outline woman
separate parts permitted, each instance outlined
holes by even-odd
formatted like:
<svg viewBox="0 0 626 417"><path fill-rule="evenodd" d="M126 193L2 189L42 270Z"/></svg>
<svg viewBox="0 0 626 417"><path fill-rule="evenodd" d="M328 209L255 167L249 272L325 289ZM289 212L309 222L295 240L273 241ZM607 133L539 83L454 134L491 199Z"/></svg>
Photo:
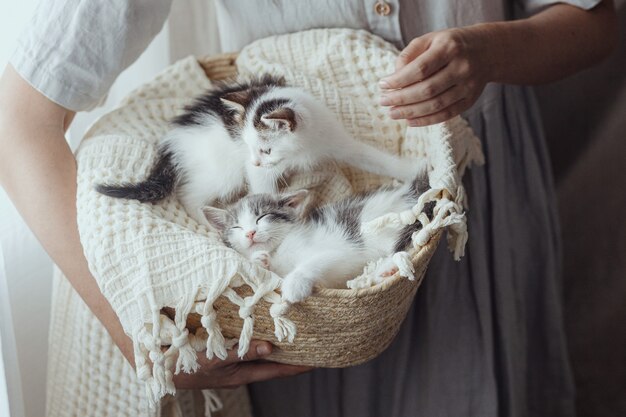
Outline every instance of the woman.
<svg viewBox="0 0 626 417"><path fill-rule="evenodd" d="M616 42L615 14L611 0L573 0L568 4L537 0L463 2L454 0L317 2L310 4L265 0L253 2L217 1L219 28L224 50L236 50L259 37L318 27L350 27L367 29L402 48L395 73L381 80L381 105L390 107L390 117L408 119L410 125L429 125L463 113L483 142L487 165L470 171L465 182L473 206L469 216L470 239L466 257L457 264L441 249L433 258L425 281L397 339L381 357L364 365L344 370L318 370L293 378L258 383L249 387L256 416L574 416L573 386L567 360L561 312L559 279L559 246L550 169L532 91L519 85L547 82L566 76L606 58ZM88 270L77 234L75 205L76 166L63 136L75 113L97 104L118 73L134 60L160 28L169 11L170 1L111 2L67 0L43 3L0 81L0 181L36 235L67 277L76 293L63 281L56 286L51 348L51 372L63 374L53 363L62 346L84 337L87 329L100 334L105 330L94 320L73 324L76 334L69 330L71 318L56 319L70 308L83 308L76 292L100 320L128 361L132 363L132 346ZM256 342L247 361L207 362L201 354L202 371L175 381L180 389L232 386L300 373L302 368L255 361L269 354L270 344ZM94 384L97 391L102 360L79 355L74 361L89 377L84 381L67 381L50 389L49 415L88 414L89 404L76 404L70 392ZM133 374L111 342L100 349L110 361L104 365L123 367ZM98 400L114 406L125 396L109 387ZM512 21L515 5L526 7L533 17Z"/></svg>

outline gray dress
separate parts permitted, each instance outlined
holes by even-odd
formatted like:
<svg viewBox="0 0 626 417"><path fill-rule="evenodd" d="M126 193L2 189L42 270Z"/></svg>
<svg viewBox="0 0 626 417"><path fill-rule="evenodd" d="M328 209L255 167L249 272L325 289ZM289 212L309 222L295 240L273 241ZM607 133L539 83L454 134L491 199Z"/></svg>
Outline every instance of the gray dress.
<svg viewBox="0 0 626 417"><path fill-rule="evenodd" d="M464 182L470 197L469 228L470 237L465 258L456 263L442 245L431 262L427 274L397 338L388 350L371 362L349 369L321 369L297 377L254 384L250 388L255 416L260 417L291 416L305 417L494 416L574 416L574 389L567 354L562 314L560 272L560 244L551 171L536 103L531 90L525 87L491 84L465 116L482 142L487 161L486 166L469 170ZM348 27L368 29L401 47L414 37L435 30L513 17L514 6L497 0L477 2L447 0L389 2L392 12L385 16L376 15L373 1L333 2L315 2L315 11L298 9L294 2L267 0L254 2L226 0L218 3L222 45L227 50L235 50L257 37L317 27ZM551 2L529 1L522 5L529 11ZM591 7L598 2L591 1L578 6ZM246 28L230 34L232 27ZM257 17L259 13L265 17L262 23Z"/></svg>

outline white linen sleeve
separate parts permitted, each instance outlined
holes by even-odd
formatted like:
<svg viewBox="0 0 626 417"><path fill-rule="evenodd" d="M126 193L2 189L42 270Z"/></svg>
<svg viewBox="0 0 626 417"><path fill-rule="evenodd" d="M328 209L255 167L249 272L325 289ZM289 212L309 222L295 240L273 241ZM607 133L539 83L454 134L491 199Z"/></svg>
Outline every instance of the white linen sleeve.
<svg viewBox="0 0 626 417"><path fill-rule="evenodd" d="M559 3L572 5L583 9L588 10L594 7L599 4L603 0L516 0L525 12L529 14L534 14L549 6L554 5Z"/></svg>
<svg viewBox="0 0 626 417"><path fill-rule="evenodd" d="M26 81L51 100L64 107L74 111L87 110L96 106L106 94L119 73L134 62L161 29L169 13L172 0L41 0L33 16L21 35L9 62Z"/></svg>

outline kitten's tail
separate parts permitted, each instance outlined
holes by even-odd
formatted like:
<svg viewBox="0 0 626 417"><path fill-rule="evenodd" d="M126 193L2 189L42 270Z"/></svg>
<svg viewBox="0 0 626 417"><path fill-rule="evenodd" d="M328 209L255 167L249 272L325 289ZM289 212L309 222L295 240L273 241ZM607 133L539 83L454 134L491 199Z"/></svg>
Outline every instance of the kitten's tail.
<svg viewBox="0 0 626 417"><path fill-rule="evenodd" d="M110 197L117 198L134 199L143 202L156 202L162 200L172 194L178 181L178 173L172 159L172 152L165 148L160 148L157 160L150 173L147 179L142 182L135 184L130 183L116 184L98 184L95 188L97 192Z"/></svg>
<svg viewBox="0 0 626 417"><path fill-rule="evenodd" d="M413 180L410 184L409 194L418 197L430 188L428 173L424 171L420 171Z"/></svg>

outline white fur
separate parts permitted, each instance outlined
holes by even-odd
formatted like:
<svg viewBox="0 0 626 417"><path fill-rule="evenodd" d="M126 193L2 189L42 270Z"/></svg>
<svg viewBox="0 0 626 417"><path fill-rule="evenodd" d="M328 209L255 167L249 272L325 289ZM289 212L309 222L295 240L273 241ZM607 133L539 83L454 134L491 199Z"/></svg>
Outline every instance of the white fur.
<svg viewBox="0 0 626 417"><path fill-rule="evenodd" d="M399 158L356 140L350 136L341 123L329 109L308 93L300 89L291 87L272 88L259 100L248 113L246 124L242 137L249 147L251 160L265 167L279 167L281 172L294 171L309 171L321 162L328 160L343 162L363 170L408 181L427 171L426 162ZM296 113L296 129L292 132L288 131L271 137L269 141L264 141L252 122L255 112L261 102L277 98L288 98L291 103L287 105ZM273 151L269 156L261 151L269 148Z"/></svg>
<svg viewBox="0 0 626 417"><path fill-rule="evenodd" d="M205 221L200 209L204 206L219 200L230 200L243 189L245 175L244 156L247 152L246 146L239 142L233 141L221 122L217 120L212 120L205 126L197 126L176 128L165 137L164 141L172 151L174 156L174 163L180 167L184 167L182 177L177 190L179 199L190 215L198 221Z"/></svg>
<svg viewBox="0 0 626 417"><path fill-rule="evenodd" d="M360 274L367 263L392 254L395 245L402 227L390 228L374 236L363 236L364 242L362 248L345 238L345 229L337 224L319 225L309 223L304 227L297 227L289 233L271 255L270 269L284 278L281 289L284 299L295 304L311 294L315 285L331 288L346 288L346 282ZM361 216L361 224L390 212L396 212L408 209L416 203L416 199L406 199L408 185L396 189L379 191L367 197ZM376 272L380 274L376 281L381 281L388 275L390 267Z"/></svg>
<svg viewBox="0 0 626 417"><path fill-rule="evenodd" d="M347 281L359 275L367 263L391 255L402 228L401 226L391 227L374 236L363 235L363 246L347 238L345 227L334 222L327 222L320 224L313 222L282 223L265 221L263 217L259 219L251 212L241 212L235 228L228 230L228 240L235 249L255 262L283 277L282 290L283 299L292 303L298 302L312 294L314 286L334 288L345 288ZM386 213L403 211L413 206L418 198L406 198L410 187L406 185L395 189L382 189L366 197L360 220L361 225ZM394 264L385 264L377 273L376 281L381 281L394 272ZM250 231L255 231L254 243L246 236Z"/></svg>
<svg viewBox="0 0 626 417"><path fill-rule="evenodd" d="M325 160L337 160L364 170L405 180L412 180L417 174L426 172L426 166L424 162L399 158L357 141L350 136L330 110L305 91L289 87L274 87L253 104L242 129L242 141L232 139L220 119L209 115L204 126L187 127L174 129L164 140L174 153L176 163L184 174L178 190L179 199L190 215L198 221L205 222L201 208L219 201L228 202L242 192L247 182L250 193L276 193L280 182L293 171L309 171ZM296 125L294 130L284 129L258 131L254 126L253 118L260 103L273 98L285 98L290 100L288 106L296 113ZM262 120L269 127L277 127L276 121Z"/></svg>
<svg viewBox="0 0 626 417"><path fill-rule="evenodd" d="M335 225L330 225L326 227L316 227L310 224L304 227L295 228L283 241L271 255L271 270L283 277L283 282L281 287L283 299L292 303L298 302L312 294L314 285L332 288L345 288L345 283L350 279L358 275L364 266L365 258L371 257L368 251L345 239L343 229Z"/></svg>
<svg viewBox="0 0 626 417"><path fill-rule="evenodd" d="M407 194L410 188L408 184L394 189L385 189L372 194L368 197L362 213L361 224L367 223L385 214L396 212L400 212L411 209L417 202L417 197L407 199ZM391 248L393 248L403 227L390 225L389 227L378 232L374 235L364 234L362 236L365 242L365 246L376 252L376 256L373 260L391 254Z"/></svg>

